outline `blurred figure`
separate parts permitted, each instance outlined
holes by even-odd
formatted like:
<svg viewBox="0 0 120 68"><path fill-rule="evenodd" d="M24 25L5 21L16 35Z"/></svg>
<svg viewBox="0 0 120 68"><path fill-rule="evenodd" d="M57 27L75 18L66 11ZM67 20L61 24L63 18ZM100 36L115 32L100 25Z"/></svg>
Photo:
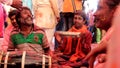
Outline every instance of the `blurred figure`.
<svg viewBox="0 0 120 68"><path fill-rule="evenodd" d="M76 10L82 10L82 0L64 0L63 3L62 16L63 14L63 21L64 21L62 29L64 31L66 31L70 29L74 23L73 22L74 12L76 12Z"/></svg>
<svg viewBox="0 0 120 68"><path fill-rule="evenodd" d="M12 10L20 9L22 6L22 0L3 0L2 3L3 7L4 6L5 11L7 15L7 17L5 23L5 27L6 27L11 24L10 20L8 16L9 12Z"/></svg>
<svg viewBox="0 0 120 68"><path fill-rule="evenodd" d="M90 66L88 67L93 68L94 62L96 58L97 55L101 53L106 53L106 49L107 49L108 42L111 36L111 34L113 31L112 27L111 29L112 22L113 14L116 8L116 6L120 3L114 0L99 0L97 11L94 13L95 19L95 23L96 27L101 28L99 29L103 29L107 31L106 35L104 36L100 42L97 47L90 51L92 52L88 53L88 55L80 62L73 66L79 65L83 65L81 64L83 63L88 60L89 60L89 64Z"/></svg>
<svg viewBox="0 0 120 68"><path fill-rule="evenodd" d="M116 8L117 8L114 14L113 21L112 20L113 25L112 28L114 29L110 40L109 42L108 51L107 59L106 68L120 68L120 58L119 60L120 54L120 48L119 50L120 46L120 40L119 36L120 32L120 5L116 6ZM118 0L115 1L119 2L120 4L120 1ZM112 0L114 1L116 0L114 0Z"/></svg>
<svg viewBox="0 0 120 68"><path fill-rule="evenodd" d="M60 18L58 7L57 0L33 0L33 6L35 18L35 24L41 28L43 28L45 30L48 40L50 44L50 48L53 52L54 50L54 44L52 42L54 34L55 28L57 24L57 22Z"/></svg>
<svg viewBox="0 0 120 68"><path fill-rule="evenodd" d="M2 4L2 0L0 0L0 38L3 38L4 30L4 24L6 17L6 13L4 8Z"/></svg>
<svg viewBox="0 0 120 68"><path fill-rule="evenodd" d="M13 29L18 28L18 25L15 18L18 13L18 10L12 10L11 12L10 10L8 17L9 17L11 21L11 25L7 26L5 29L4 37L2 45L2 50L4 51L8 50L6 49L11 47L7 45L10 45L8 44L10 37L10 35Z"/></svg>

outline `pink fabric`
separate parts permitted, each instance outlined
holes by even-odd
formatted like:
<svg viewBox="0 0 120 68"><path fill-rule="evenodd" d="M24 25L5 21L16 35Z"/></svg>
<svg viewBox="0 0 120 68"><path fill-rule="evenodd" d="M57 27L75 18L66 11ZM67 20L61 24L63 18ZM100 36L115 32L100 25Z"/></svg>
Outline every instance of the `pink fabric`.
<svg viewBox="0 0 120 68"><path fill-rule="evenodd" d="M0 4L0 37L3 37L4 30L4 26L5 16L5 12L1 3Z"/></svg>
<svg viewBox="0 0 120 68"><path fill-rule="evenodd" d="M14 27L11 25L9 25L5 30L3 42L2 47L3 50L6 50L8 47L8 43L10 38L10 34Z"/></svg>

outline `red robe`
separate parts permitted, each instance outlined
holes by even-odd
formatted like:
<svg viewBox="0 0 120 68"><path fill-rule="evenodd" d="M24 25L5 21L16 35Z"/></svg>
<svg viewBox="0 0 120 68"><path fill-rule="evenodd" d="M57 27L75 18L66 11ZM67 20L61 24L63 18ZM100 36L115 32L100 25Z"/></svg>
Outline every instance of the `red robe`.
<svg viewBox="0 0 120 68"><path fill-rule="evenodd" d="M74 61L78 59L79 58L84 58L89 51L91 50L91 46L90 45L92 40L92 36L90 32L88 31L86 26L84 26L80 29L76 29L74 26L70 29L68 30L71 32L80 32L81 34L85 34L77 38L68 37L67 36L65 40L64 38L64 42L63 45L62 45L64 49L63 50L63 54L67 55L71 55L71 58L70 56L70 61ZM71 54L72 52L73 51L76 53L72 54ZM78 39L74 41L73 39ZM75 42L77 43L72 43ZM74 50L72 49L75 48ZM79 42L76 42L77 41Z"/></svg>

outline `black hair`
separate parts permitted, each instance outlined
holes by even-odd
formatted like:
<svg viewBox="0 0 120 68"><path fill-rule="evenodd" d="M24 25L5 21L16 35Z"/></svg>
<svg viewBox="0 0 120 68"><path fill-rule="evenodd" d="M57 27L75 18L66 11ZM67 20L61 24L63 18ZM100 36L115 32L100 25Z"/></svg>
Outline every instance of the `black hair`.
<svg viewBox="0 0 120 68"><path fill-rule="evenodd" d="M114 9L118 4L119 6L120 0L106 0L106 4L108 5L110 9Z"/></svg>
<svg viewBox="0 0 120 68"><path fill-rule="evenodd" d="M75 11L74 15L78 15L82 16L82 17L85 22L85 23L83 24L88 25L88 20L87 16L84 11L80 10L76 10L76 13Z"/></svg>
<svg viewBox="0 0 120 68"><path fill-rule="evenodd" d="M18 10L13 10L9 12L8 16L11 20L11 17L18 14Z"/></svg>

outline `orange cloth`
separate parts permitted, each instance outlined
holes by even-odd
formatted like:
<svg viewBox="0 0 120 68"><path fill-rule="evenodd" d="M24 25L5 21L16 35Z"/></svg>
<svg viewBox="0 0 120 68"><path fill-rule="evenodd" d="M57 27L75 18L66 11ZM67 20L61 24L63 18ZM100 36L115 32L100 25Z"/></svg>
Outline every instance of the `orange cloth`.
<svg viewBox="0 0 120 68"><path fill-rule="evenodd" d="M74 12L72 2L72 0L64 0L63 5L63 12ZM82 10L82 1L80 0L74 0L76 8L76 10Z"/></svg>
<svg viewBox="0 0 120 68"><path fill-rule="evenodd" d="M78 40L75 51L75 54L72 55L70 59L70 61L74 61L78 59L78 58L82 58L85 57L86 54L82 51L82 46L84 46L85 42L82 44L81 39L82 41L84 40L80 37L76 39L78 39ZM65 42L67 42L65 46L66 46L63 53L64 54L68 55L71 54L72 49L71 51L72 47L72 37L67 37L67 41ZM68 31L73 32L78 32L85 33L89 32L90 31L88 31L86 26L84 26L80 29L76 29L74 26ZM88 49L90 46L92 37L90 32L89 34L90 34L90 36L89 40L86 41L90 41L90 43L86 44L89 46ZM86 38L85 37L85 39L86 39ZM75 46L75 45L74 44L74 46Z"/></svg>

